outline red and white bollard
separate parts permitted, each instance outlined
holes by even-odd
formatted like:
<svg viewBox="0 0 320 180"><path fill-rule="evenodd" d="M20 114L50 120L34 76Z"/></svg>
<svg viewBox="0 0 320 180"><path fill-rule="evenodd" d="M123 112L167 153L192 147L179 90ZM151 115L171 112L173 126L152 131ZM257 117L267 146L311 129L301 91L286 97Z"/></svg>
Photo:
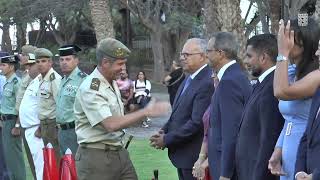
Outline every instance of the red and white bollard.
<svg viewBox="0 0 320 180"><path fill-rule="evenodd" d="M64 156L61 158L60 165L60 180L77 180L77 176L76 169L75 160L72 155L72 153L70 149L67 149Z"/></svg>
<svg viewBox="0 0 320 180"><path fill-rule="evenodd" d="M55 154L55 152L51 143L48 143L46 147L43 148L44 163L43 180L59 180L59 176L58 171Z"/></svg>

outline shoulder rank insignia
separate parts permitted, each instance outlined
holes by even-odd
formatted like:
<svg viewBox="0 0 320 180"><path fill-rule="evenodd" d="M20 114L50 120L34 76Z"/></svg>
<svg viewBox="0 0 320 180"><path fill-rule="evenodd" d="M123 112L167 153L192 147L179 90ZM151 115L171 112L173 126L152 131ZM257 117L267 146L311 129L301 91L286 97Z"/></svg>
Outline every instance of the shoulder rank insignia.
<svg viewBox="0 0 320 180"><path fill-rule="evenodd" d="M98 91L99 89L100 84L100 80L97 78L93 78L91 83L90 88L91 89Z"/></svg>
<svg viewBox="0 0 320 180"><path fill-rule="evenodd" d="M88 75L85 73L80 71L78 74L78 76L80 76L82 78L86 77Z"/></svg>
<svg viewBox="0 0 320 180"><path fill-rule="evenodd" d="M12 81L15 85L16 83L17 85L18 81L17 77L14 77Z"/></svg>
<svg viewBox="0 0 320 180"><path fill-rule="evenodd" d="M51 73L50 77L50 81L56 80L55 79L55 74L53 73Z"/></svg>

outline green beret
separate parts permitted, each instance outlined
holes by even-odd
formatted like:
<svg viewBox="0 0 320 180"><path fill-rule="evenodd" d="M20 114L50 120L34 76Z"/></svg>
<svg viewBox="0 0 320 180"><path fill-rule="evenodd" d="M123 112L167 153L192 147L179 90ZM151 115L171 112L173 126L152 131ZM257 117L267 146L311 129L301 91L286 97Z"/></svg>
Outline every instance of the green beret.
<svg viewBox="0 0 320 180"><path fill-rule="evenodd" d="M37 48L35 46L29 45L24 45L23 47L22 45L21 51L22 49L22 54L26 55L26 54L30 53L34 54L34 53Z"/></svg>
<svg viewBox="0 0 320 180"><path fill-rule="evenodd" d="M47 49L43 48L38 48L36 49L34 55L35 53L35 58L37 59L45 57L46 58L51 58L53 55L51 51Z"/></svg>
<svg viewBox="0 0 320 180"><path fill-rule="evenodd" d="M102 52L106 55L112 58L119 59L124 59L128 57L131 52L124 44L117 40L112 38L105 38L99 42L97 47L97 51Z"/></svg>

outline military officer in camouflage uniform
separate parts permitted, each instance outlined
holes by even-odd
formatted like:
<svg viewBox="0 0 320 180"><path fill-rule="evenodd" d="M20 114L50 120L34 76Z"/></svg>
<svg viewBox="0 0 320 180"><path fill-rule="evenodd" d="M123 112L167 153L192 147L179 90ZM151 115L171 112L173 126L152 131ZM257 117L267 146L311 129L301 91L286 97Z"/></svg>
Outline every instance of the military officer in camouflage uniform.
<svg viewBox="0 0 320 180"><path fill-rule="evenodd" d="M9 172L10 180L25 180L26 178L25 166L24 161L22 149L22 142L20 134L20 124L19 120L17 116L17 111L15 108L17 91L20 84L20 79L16 76L15 72L17 69L19 58L16 56L6 56L1 58L0 68L3 74L6 78L6 82L3 88L3 94L0 111L1 113L1 120L3 125L2 136L3 148L6 164Z"/></svg>
<svg viewBox="0 0 320 180"><path fill-rule="evenodd" d="M39 76L40 84L38 94L40 98L38 105L39 105L38 112L39 110L40 128L41 136L46 146L49 142L52 144L55 151L56 158L58 164L60 157L59 146L57 134L56 119L56 105L58 89L61 81L61 77L52 67L53 62L51 57L53 56L52 52L47 49L43 48L38 48L35 52L36 59L39 69L40 74Z"/></svg>
<svg viewBox="0 0 320 180"><path fill-rule="evenodd" d="M117 76L125 66L126 59L129 55L130 51L127 47L117 40L110 38L100 40L97 47L96 56L98 63L97 67L81 84L77 93L74 107L76 120L76 131L79 147L75 157L78 176L78 180L96 179L113 180L117 179L126 180L133 180L137 179L136 173L128 154L127 150L123 148L123 141L124 133L123 128L126 128L132 124L143 121L146 116L156 116L167 112L170 105L169 103L160 102L156 103L153 99L146 108L124 115L124 107L121 98L120 92L115 80Z"/></svg>
<svg viewBox="0 0 320 180"><path fill-rule="evenodd" d="M74 107L75 96L78 89L80 85L84 79L87 75L78 68L79 60L76 53L82 50L76 45L65 45L58 49L59 51L60 59L59 57L60 66L63 76L60 85L57 98L56 121L59 129L58 132L58 136L60 148L60 152L63 156L68 147L74 155L78 149L77 137L75 131L75 122L74 111L73 107Z"/></svg>
<svg viewBox="0 0 320 180"><path fill-rule="evenodd" d="M19 108L25 91L32 79L29 75L28 72L30 64L27 62L30 60L35 60L34 52L36 49L36 47L31 45L23 45L21 49L22 51L20 55L20 68L23 72L22 73L21 82L17 92L16 101L16 109L19 115ZM36 174L32 156L30 150L30 149L26 140L25 137L24 129L22 127L21 132L21 133L23 140L24 146L26 153L29 165L34 179L36 179Z"/></svg>

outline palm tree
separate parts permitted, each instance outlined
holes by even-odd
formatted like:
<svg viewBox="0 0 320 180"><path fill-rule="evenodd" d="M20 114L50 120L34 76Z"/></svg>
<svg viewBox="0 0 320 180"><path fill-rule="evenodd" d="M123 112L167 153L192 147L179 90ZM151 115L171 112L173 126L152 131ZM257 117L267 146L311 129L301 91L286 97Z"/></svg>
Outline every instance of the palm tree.
<svg viewBox="0 0 320 180"><path fill-rule="evenodd" d="M93 23L96 35L97 42L107 37L111 37L114 38L115 36L113 25L112 17L111 16L111 12L109 4L109 0L90 0L90 5L92 21Z"/></svg>
<svg viewBox="0 0 320 180"><path fill-rule="evenodd" d="M271 23L271 31L274 35L275 34L279 31L278 30L279 25L278 27L280 16L280 8L281 2L278 0L268 0L269 6L269 11Z"/></svg>
<svg viewBox="0 0 320 180"><path fill-rule="evenodd" d="M239 56L241 60L244 56L245 52L245 44L246 40L244 28L244 23L242 17L241 18L240 0L215 0L216 7L217 13L216 24L222 25L220 31L224 31L231 32L237 37L240 47Z"/></svg>

